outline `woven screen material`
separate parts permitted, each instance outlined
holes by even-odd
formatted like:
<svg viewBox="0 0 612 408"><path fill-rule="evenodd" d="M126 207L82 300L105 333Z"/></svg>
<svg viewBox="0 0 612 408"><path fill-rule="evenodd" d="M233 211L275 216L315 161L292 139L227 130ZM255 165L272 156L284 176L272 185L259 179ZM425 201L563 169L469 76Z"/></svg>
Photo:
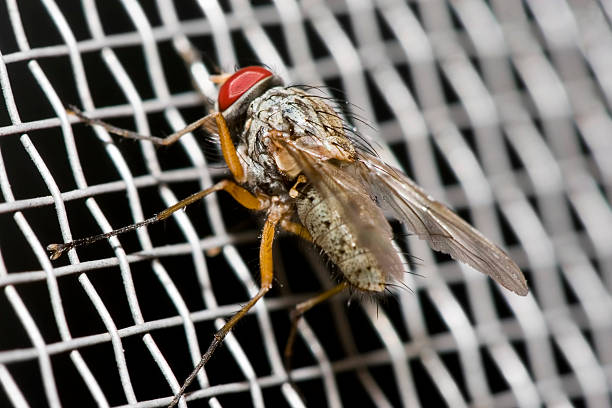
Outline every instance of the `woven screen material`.
<svg viewBox="0 0 612 408"><path fill-rule="evenodd" d="M320 86L323 93L350 101L357 130L379 142L382 152L437 198L447 203L510 254L525 272L532 293L523 298L504 290L483 275L434 252L396 223L392 224L402 250L410 253L414 271L383 300L343 295L308 312L300 328L293 360L293 389L281 362L292 306L334 285L334 269L309 244L281 234L275 244L275 288L234 330L189 390L199 406L354 406L610 406L612 379L612 126L610 115L612 99L612 7L609 2L473 0L408 2L389 0L230 2L219 5L210 1L104 1L2 0L0 10L0 406L165 406L189 373L219 326L257 291L259 220L224 194L213 195L163 223L79 249L51 263L44 247L137 222L228 175L214 142L198 131L168 149L112 137L102 130L81 125L64 112L69 103L121 127L163 136L208 113L217 94L208 74L263 62L289 83ZM204 63L187 68L179 54L190 48L201 51Z"/></svg>

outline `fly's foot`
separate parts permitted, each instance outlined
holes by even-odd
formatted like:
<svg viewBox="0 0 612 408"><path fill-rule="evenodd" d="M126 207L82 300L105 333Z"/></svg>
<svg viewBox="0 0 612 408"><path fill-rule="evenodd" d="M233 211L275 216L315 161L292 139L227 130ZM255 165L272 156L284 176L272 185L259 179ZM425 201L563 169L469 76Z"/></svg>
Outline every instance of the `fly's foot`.
<svg viewBox="0 0 612 408"><path fill-rule="evenodd" d="M46 249L51 253L50 256L50 260L54 260L58 259L61 255L69 249L71 247L65 244L49 244Z"/></svg>

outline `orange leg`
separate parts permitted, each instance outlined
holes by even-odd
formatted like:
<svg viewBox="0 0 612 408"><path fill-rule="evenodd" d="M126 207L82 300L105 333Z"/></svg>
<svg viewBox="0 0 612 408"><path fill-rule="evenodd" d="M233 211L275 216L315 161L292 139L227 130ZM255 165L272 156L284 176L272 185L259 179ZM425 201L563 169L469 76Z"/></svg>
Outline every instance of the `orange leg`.
<svg viewBox="0 0 612 408"><path fill-rule="evenodd" d="M283 219L281 223L281 227L286 231L290 232L308 241L313 242L312 236L306 228L302 224L296 223ZM290 189L289 194L292 198L296 198L299 194L297 188L300 184L308 182L304 175L300 174L297 179L293 187Z"/></svg>
<svg viewBox="0 0 612 408"><path fill-rule="evenodd" d="M257 294L230 319L220 330L215 333L214 338L203 356L192 372L187 378L176 395L168 406L170 408L176 405L184 394L187 387L192 383L200 369L207 363L216 349L227 335L240 319L244 317L253 306L271 289L273 280L273 266L272 249L276 227L283 215L283 210L279 207L271 207L263 229L260 247L260 268L261 284L260 289Z"/></svg>
<svg viewBox="0 0 612 408"><path fill-rule="evenodd" d="M50 259L54 260L58 258L65 252L76 247L90 244L99 240L118 235L165 219L175 212L215 191L225 190L244 207L253 210L263 210L269 206L268 197L262 195L257 197L231 180L224 180L209 188L188 197L147 220L105 233L79 239L63 244L49 244L46 249L51 252ZM179 131L165 138L141 135L127 130L115 127L105 122L95 119L91 119L86 116L75 107L71 107L73 113L91 125L99 125L104 127L110 132L126 138L148 140L156 144L167 145L174 143L183 135L202 126L211 129L211 120L215 121L215 127L218 131L221 142L221 147L224 158L233 176L238 183L244 182L245 174L239 159L226 122L221 113L210 114Z"/></svg>
<svg viewBox="0 0 612 408"><path fill-rule="evenodd" d="M224 190L230 194L236 201L245 207L254 210L261 210L266 209L269 205L269 199L265 196L256 197L246 190L230 180L224 180L211 187L194 194L182 200L154 216L141 222L117 229L110 232L79 239L63 244L51 244L47 246L47 250L51 252L50 259L54 260L58 258L65 252L73 248L85 245L130 231L134 230L141 227L161 221L167 218L175 212L203 198L212 192Z"/></svg>
<svg viewBox="0 0 612 408"><path fill-rule="evenodd" d="M243 183L246 177L238 156L236 149L232 141L231 135L226 122L221 113L216 113L215 116L218 132L220 140L222 153L226 163L235 180L239 183Z"/></svg>
<svg viewBox="0 0 612 408"><path fill-rule="evenodd" d="M247 208L253 210L261 210L266 208L269 204L268 197L264 196L255 196L248 191L231 180L223 180L211 187L194 194L182 200L156 215L155 218L159 221L167 218L173 213L203 198L210 193L223 190L229 193L238 203Z"/></svg>
<svg viewBox="0 0 612 408"><path fill-rule="evenodd" d="M281 226L285 231L290 232L308 241L313 242L312 237L307 229L303 225L282 219Z"/></svg>

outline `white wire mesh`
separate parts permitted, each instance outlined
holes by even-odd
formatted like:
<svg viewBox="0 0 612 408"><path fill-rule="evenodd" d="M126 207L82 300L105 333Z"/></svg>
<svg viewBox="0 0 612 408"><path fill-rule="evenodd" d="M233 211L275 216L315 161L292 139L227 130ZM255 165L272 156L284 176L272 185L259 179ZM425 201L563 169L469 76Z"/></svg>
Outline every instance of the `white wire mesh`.
<svg viewBox="0 0 612 408"><path fill-rule="evenodd" d="M157 150L147 143L113 140L104 131L77 125L64 111L68 103L144 134L166 134L205 113L206 102L194 89L180 55L190 43L228 72L237 64L265 63L290 82L338 87L376 131L356 122L361 131L383 139L421 186L457 209L490 238L506 247L527 274L532 293L524 299L501 289L479 274L432 252L414 237L405 238L411 254L418 258L417 275L405 277L409 287L384 303L332 301L308 313L295 352L293 377L307 406L440 406L610 406L612 382L612 217L609 202L612 192L612 31L610 2L473 0L408 2L389 0L230 2L221 5L207 1L99 1L64 2L3 0L0 4L0 79L3 95L0 123L0 389L0 406L165 406L188 374L217 327L257 290L257 223L226 196L216 196L160 225L83 249L52 263L43 249L48 243L80 237L139 221L225 175L218 156L208 154L212 145L189 134L177 147ZM276 245L277 288L241 323L200 374L191 397L210 406L302 406L300 395L289 385L281 358L288 331L288 309L331 284L328 269L310 247L282 237ZM216 91L206 77L210 64L191 66L199 90L212 99Z"/></svg>

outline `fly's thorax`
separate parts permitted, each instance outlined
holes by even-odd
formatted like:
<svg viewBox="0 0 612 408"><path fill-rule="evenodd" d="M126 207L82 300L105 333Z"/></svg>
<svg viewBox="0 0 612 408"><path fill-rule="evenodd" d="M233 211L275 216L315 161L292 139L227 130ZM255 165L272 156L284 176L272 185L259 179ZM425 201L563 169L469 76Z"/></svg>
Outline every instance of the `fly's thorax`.
<svg viewBox="0 0 612 408"><path fill-rule="evenodd" d="M283 147L283 143L290 143L302 152L324 160L354 161L355 149L345 132L342 119L326 101L323 97L309 94L295 87L273 87L251 102L248 109L240 143L246 146L243 150L248 158L244 160L249 178L248 184L268 194L279 195L287 194L293 183L302 170L296 161ZM281 144L272 139L279 137L286 138Z"/></svg>
<svg viewBox="0 0 612 408"><path fill-rule="evenodd" d="M275 156L271 151L269 138L260 138L248 137L253 131L252 126L253 122L250 118L246 123L244 128L243 137L237 147L238 157L242 166L246 173L246 179L245 183L249 190L255 193L262 193L271 196L276 196L285 201L289 201L290 197L288 193L297 174L288 174L278 164Z"/></svg>
<svg viewBox="0 0 612 408"><path fill-rule="evenodd" d="M291 199L288 193L291 186L291 182L286 175L279 171L274 159L265 148L259 146L252 152L248 154L248 147L246 143L240 143L237 148L238 157L246 174L246 179L245 184L250 191L257 194L262 193L270 196L274 196L278 197L284 201L288 201Z"/></svg>
<svg viewBox="0 0 612 408"><path fill-rule="evenodd" d="M324 160L336 159L342 161L353 161L355 157L355 149L351 141L346 134L342 117L327 103L324 97L310 94L298 88L292 87L274 87L255 100L250 104L247 116L252 120L250 131L244 135L250 148L256 144L256 139L265 139L271 130L283 133L290 143L294 145L302 151Z"/></svg>
<svg viewBox="0 0 612 408"><path fill-rule="evenodd" d="M350 228L342 219L336 208L337 204L333 197L323 198L312 185L307 185L301 189L299 196L295 200L297 212L300 221L312 236L314 243L320 247L338 267L346 280L353 286L361 290L375 292L382 292L387 284L388 274L384 272L371 252L367 249L360 246Z"/></svg>

